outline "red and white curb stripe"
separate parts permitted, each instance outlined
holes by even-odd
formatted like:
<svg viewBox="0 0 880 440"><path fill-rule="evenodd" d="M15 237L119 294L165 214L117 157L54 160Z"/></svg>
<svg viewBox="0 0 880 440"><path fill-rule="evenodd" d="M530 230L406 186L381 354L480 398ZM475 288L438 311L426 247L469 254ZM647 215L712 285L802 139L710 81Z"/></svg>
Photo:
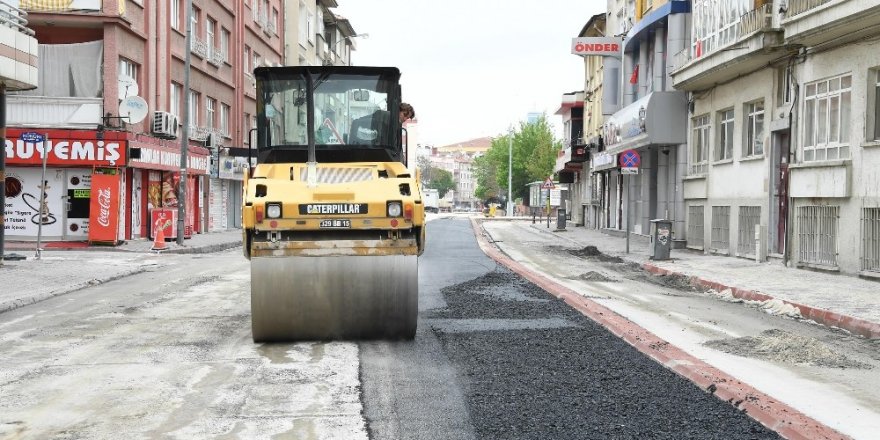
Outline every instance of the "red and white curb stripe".
<svg viewBox="0 0 880 440"><path fill-rule="evenodd" d="M642 353L722 400L729 403L766 427L791 440L852 439L844 435L724 372L689 354L611 310L540 274L509 258L486 240L478 219L472 218L471 223L480 248L491 258L568 304L628 343Z"/></svg>
<svg viewBox="0 0 880 440"><path fill-rule="evenodd" d="M880 339L880 325L866 320L786 300L778 300L784 303L788 304L798 309L803 317L827 326L840 328L869 339ZM727 285L695 276L689 276L682 273L659 267L651 263L644 263L641 268L656 275L669 275L682 276L689 279L690 283L695 286L707 289L713 289L719 292L729 288L734 297L749 301L755 301L760 302L778 299L764 293Z"/></svg>

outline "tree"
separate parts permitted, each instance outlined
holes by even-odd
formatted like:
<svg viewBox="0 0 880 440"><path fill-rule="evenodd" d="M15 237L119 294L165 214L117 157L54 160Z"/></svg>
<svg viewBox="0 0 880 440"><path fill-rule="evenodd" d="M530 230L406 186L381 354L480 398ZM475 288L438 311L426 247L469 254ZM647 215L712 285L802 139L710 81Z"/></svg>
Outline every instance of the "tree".
<svg viewBox="0 0 880 440"><path fill-rule="evenodd" d="M477 181L476 195L484 200L494 196L506 196L508 184L508 161L511 138L513 155L512 164L512 195L514 199L527 196L527 184L536 181L542 181L552 174L558 152L562 147L561 142L555 140L546 116L542 116L534 123L520 123L519 130L494 138L490 148L474 165Z"/></svg>
<svg viewBox="0 0 880 440"><path fill-rule="evenodd" d="M455 184L452 173L442 169L431 167L430 172L430 179L426 186L428 188L437 189L439 197L443 198L449 190L455 189Z"/></svg>

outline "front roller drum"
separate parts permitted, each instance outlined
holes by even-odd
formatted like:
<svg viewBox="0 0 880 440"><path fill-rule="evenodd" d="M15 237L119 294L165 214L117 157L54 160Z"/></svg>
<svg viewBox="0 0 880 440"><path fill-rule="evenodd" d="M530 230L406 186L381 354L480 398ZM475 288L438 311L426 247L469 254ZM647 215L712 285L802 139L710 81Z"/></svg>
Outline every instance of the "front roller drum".
<svg viewBox="0 0 880 440"><path fill-rule="evenodd" d="M275 257L251 257L251 296L253 342L310 340L411 339L415 336L418 311L418 256L391 255L387 256Z"/></svg>

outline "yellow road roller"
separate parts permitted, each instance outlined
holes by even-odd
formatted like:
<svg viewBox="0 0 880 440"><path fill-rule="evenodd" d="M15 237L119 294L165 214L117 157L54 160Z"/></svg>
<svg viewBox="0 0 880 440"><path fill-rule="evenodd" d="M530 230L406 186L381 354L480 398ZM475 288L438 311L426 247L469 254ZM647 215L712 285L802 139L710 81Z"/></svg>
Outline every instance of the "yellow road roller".
<svg viewBox="0 0 880 440"><path fill-rule="evenodd" d="M415 337L418 309L418 257L425 248L425 216L417 173L408 169L401 114L400 70L390 67L335 66L288 66L255 68L257 102L256 165L249 170L244 186L242 221L244 254L251 261L251 305L253 341L258 342L310 340L410 339Z"/></svg>

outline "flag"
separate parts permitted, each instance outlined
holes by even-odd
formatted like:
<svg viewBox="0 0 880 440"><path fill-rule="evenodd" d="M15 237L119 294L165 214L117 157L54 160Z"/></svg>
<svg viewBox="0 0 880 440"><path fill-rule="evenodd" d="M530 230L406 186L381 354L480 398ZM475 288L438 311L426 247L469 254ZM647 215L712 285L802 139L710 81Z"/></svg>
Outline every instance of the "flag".
<svg viewBox="0 0 880 440"><path fill-rule="evenodd" d="M639 65L635 65L634 69L629 81L632 84L637 84L638 82Z"/></svg>

